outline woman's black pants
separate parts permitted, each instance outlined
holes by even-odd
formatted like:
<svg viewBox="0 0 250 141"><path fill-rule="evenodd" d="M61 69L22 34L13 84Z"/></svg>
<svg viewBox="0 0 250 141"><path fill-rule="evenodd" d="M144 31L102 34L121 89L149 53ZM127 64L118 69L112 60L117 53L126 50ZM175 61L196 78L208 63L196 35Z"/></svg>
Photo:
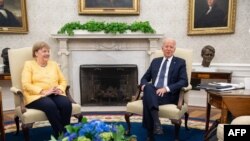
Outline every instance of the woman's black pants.
<svg viewBox="0 0 250 141"><path fill-rule="evenodd" d="M64 132L65 132L65 130L64 126L70 124L70 120L72 111L72 105L70 101L66 96L56 95L52 94L52 95L45 97L39 99L34 101L27 105L25 106L28 108L33 109L37 109L43 111L46 115L53 129L55 136L57 137Z"/></svg>

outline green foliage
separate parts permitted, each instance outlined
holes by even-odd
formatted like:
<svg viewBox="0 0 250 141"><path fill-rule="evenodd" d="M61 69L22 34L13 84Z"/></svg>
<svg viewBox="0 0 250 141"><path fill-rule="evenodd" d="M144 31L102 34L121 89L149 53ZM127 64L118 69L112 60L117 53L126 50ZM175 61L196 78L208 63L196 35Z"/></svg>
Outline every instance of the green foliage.
<svg viewBox="0 0 250 141"><path fill-rule="evenodd" d="M132 32L141 31L144 33L155 33L155 31L150 25L148 21L143 22L141 21L137 22L135 22L130 25L130 29Z"/></svg>
<svg viewBox="0 0 250 141"><path fill-rule="evenodd" d="M105 23L103 22L90 21L82 25L86 28L83 29L90 31L88 32L97 32L102 31L105 27Z"/></svg>
<svg viewBox="0 0 250 141"><path fill-rule="evenodd" d="M84 29L84 26L79 23L81 22L73 22L69 23L66 23L58 32L58 34L62 34L67 33L69 35L73 35L73 33L74 35L73 30L82 29Z"/></svg>
<svg viewBox="0 0 250 141"><path fill-rule="evenodd" d="M148 21L142 22L143 21L138 21L131 23L133 24L129 24L122 22L114 22L108 23L91 20L83 24L82 24L79 22L74 22L66 23L63 27L62 26L58 32L58 34L63 34L74 35L74 30L86 30L90 32L98 32L103 31L108 34L108 33L115 34L122 34L129 30L133 32L142 31L140 32L147 33L155 33L155 30L153 29Z"/></svg>
<svg viewBox="0 0 250 141"><path fill-rule="evenodd" d="M86 117L83 117L81 121L83 123L87 123L88 121Z"/></svg>
<svg viewBox="0 0 250 141"><path fill-rule="evenodd" d="M106 34L107 33L113 33L111 34L123 33L127 30L129 29L129 25L125 23L113 22L109 23L107 23L104 30Z"/></svg>
<svg viewBox="0 0 250 141"><path fill-rule="evenodd" d="M57 139L52 135L51 134L51 139L48 141L57 141Z"/></svg>

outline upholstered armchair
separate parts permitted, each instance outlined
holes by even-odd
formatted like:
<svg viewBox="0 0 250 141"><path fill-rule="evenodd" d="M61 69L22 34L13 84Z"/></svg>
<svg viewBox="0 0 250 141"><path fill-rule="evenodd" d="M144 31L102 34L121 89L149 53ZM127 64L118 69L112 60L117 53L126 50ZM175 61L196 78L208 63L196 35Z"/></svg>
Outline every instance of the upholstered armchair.
<svg viewBox="0 0 250 141"><path fill-rule="evenodd" d="M229 123L232 125L250 125L250 115L246 115L248 116L241 116L237 117L231 121L233 122ZM218 140L219 141L224 141L224 125L226 124L218 124L217 129L217 133L216 133Z"/></svg>
<svg viewBox="0 0 250 141"><path fill-rule="evenodd" d="M159 108L159 114L160 118L167 118L171 120L171 123L175 125L175 139L178 140L179 134L179 130L182 122L181 118L185 115L185 128L188 129L187 125L188 117L189 117L188 110L188 91L191 90L192 86L190 84L191 73L192 67L192 50L180 48L176 48L176 50L174 56L179 57L185 59L186 63L187 73L188 77L189 85L188 87L183 87L180 94L179 98L178 105L171 104L161 105ZM135 97L132 101L127 103L127 107L126 105L127 110L125 114L125 119L128 127L127 132L127 134L130 134L131 128L130 122L130 118L133 114L137 114L142 115L143 111L143 106L141 98L143 94L142 92L141 94L140 86L138 86L138 90ZM158 57L163 56L162 50L157 50L151 53L151 59Z"/></svg>
<svg viewBox="0 0 250 141"><path fill-rule="evenodd" d="M8 53L9 57L9 61L10 69L11 76L12 86L10 90L14 93L15 111L15 120L17 131L16 129L16 134L20 133L19 132L19 119L21 122L21 127L23 131L25 140L28 141L29 139L29 128L32 128L32 126L35 122L42 121L46 121L47 119L45 113L39 110L25 108L23 101L23 96L21 82L21 74L24 63L27 60L33 59L32 54L32 48L30 47L23 47L25 48L14 49L10 49ZM72 102L72 115L76 117L79 121L82 119L81 106L75 102L74 102L69 93L69 85L66 90L66 94L70 99Z"/></svg>

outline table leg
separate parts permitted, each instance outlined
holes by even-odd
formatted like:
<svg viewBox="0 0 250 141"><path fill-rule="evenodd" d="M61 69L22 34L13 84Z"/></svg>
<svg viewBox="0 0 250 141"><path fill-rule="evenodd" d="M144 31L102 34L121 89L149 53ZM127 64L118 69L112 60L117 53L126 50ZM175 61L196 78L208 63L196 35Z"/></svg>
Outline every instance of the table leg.
<svg viewBox="0 0 250 141"><path fill-rule="evenodd" d="M205 130L207 133L209 126L210 117L211 105L208 103L210 102L207 102L206 115L206 121Z"/></svg>
<svg viewBox="0 0 250 141"><path fill-rule="evenodd" d="M228 111L226 105L223 103L221 111L221 117L220 122L223 123L227 123L228 115Z"/></svg>

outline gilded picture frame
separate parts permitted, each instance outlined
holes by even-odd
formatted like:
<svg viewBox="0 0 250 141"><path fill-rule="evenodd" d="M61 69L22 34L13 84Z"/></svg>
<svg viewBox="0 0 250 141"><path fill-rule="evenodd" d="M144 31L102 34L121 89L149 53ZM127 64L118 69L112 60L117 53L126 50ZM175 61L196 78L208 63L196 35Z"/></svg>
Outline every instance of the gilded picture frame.
<svg viewBox="0 0 250 141"><path fill-rule="evenodd" d="M138 15L140 12L140 0L79 0L79 8L78 12L79 14L94 15L134 15Z"/></svg>
<svg viewBox="0 0 250 141"><path fill-rule="evenodd" d="M237 0L189 0L188 31L188 35L200 35L221 34L230 34L234 33L235 29L235 25L236 7ZM214 7L212 6L212 8L207 8L209 7L208 5L213 5L212 2L215 2Z"/></svg>
<svg viewBox="0 0 250 141"><path fill-rule="evenodd" d="M26 10L26 0L0 0L0 7L2 7L0 11L0 33L27 33L28 31L27 13Z"/></svg>

